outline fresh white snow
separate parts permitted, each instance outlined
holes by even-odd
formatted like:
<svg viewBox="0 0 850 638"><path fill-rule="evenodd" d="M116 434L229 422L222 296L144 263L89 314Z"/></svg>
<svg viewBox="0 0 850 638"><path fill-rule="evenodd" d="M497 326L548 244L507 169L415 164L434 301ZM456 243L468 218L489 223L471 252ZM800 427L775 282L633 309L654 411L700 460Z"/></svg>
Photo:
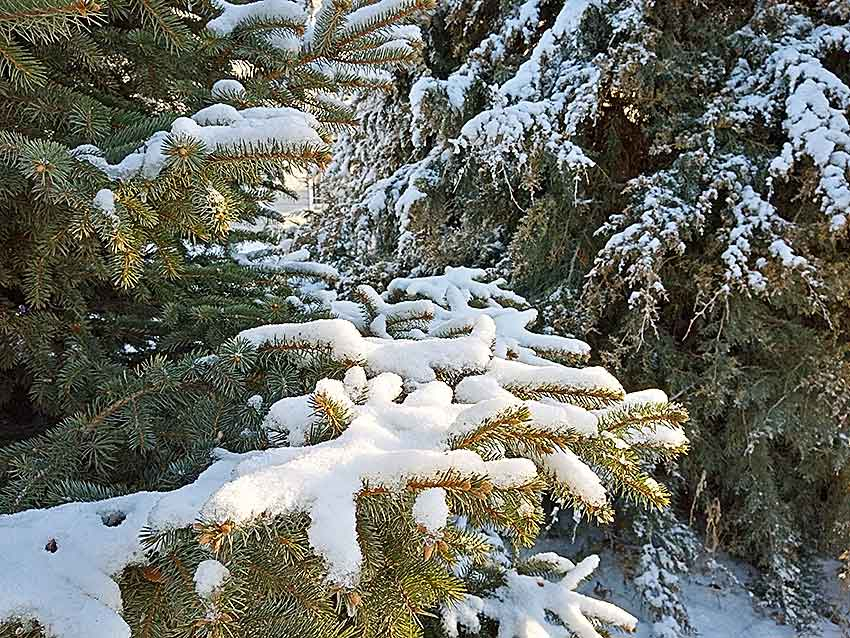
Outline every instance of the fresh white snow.
<svg viewBox="0 0 850 638"><path fill-rule="evenodd" d="M326 560L328 581L348 588L357 584L362 560L356 532L356 499L364 484L398 490L415 481L449 472L486 476L493 486L507 488L535 480L539 469L531 459L482 456L472 450L453 447L453 443L479 425L515 409L525 410L537 428L569 431L584 437L598 436L595 414L581 408L552 401L524 401L509 392L511 384L569 383L623 390L617 381L599 368L577 369L551 363L545 367L498 358L490 349L497 340L497 324L488 314L478 314L468 335L442 339L421 334L417 340L362 336L354 325L341 319L259 327L241 334L254 343L329 347L336 358L354 364L342 382L327 379L318 383L312 395L288 398L272 405L265 423L270 432L288 440L289 446L239 454L218 450L213 464L193 483L172 492L132 494L100 502L76 503L0 517L0 554L7 561L0 575L0 618L38 619L49 635L65 638L128 638L130 629L121 618L121 595L114 578L127 564L144 559L138 535L143 528L165 529L191 526L198 518L243 523L261 514L309 513L308 539L314 551ZM574 592L577 583L593 570L596 559L590 558L564 573L559 583L544 584L514 573L508 588L482 603L481 614L499 618L507 629L532 621L543 628L549 622L543 608L549 608L584 637L595 638L584 614L632 627L635 619L615 607ZM576 498L593 507L606 503L605 487L590 467L569 449L555 449L543 455L542 466L555 473ZM451 307L453 296L466 299L499 291L500 297L518 303L522 301L492 282L483 286L455 271L442 280L396 282L394 290L429 292ZM417 523L436 537L452 518L442 488L420 488L411 513ZM304 446L317 413L313 399L322 394L348 412L346 427L335 439ZM194 578L200 597L212 597L228 576L224 566L210 560L199 567ZM436 376L448 370L466 374L457 394ZM255 395L248 402L259 410L263 398ZM521 600L525 610L514 609Z"/></svg>

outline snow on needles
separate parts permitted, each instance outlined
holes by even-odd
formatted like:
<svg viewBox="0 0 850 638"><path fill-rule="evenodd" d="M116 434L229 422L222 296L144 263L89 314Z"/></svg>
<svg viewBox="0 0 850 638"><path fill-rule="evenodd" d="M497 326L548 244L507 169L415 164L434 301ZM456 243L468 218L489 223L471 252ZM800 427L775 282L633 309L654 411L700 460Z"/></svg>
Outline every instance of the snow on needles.
<svg viewBox="0 0 850 638"><path fill-rule="evenodd" d="M306 22L307 16L303 7L297 3L286 0L263 0L246 4L234 4L221 0L215 0L215 4L223 11L221 15L207 23L207 28L218 34L225 35L230 33L243 22L260 19L277 20L294 24L300 24Z"/></svg>
<svg viewBox="0 0 850 638"><path fill-rule="evenodd" d="M433 485L443 475L484 477L493 490L510 489L538 480L541 473L551 475L589 509L607 506L606 487L590 464L565 446L508 455L503 447L483 451L459 444L483 427L511 415L535 430L591 441L602 436L597 424L609 411L633 404L662 403L667 399L658 391L626 396L617 380L599 368L578 369L551 363L511 361L494 356L491 346L507 336L498 332L507 325L479 312L467 334L442 337L429 336L422 331L414 338L363 336L351 322L339 319L266 326L242 332L242 337L264 348L283 343L294 349L322 345L349 368L343 380L322 379L311 394L283 399L270 406L264 422L271 443L280 447L237 454L218 449L215 461L194 483L168 493L143 492L91 503L76 503L0 517L0 553L6 561L0 575L0 619L37 619L48 635L66 638L128 638L131 631L122 618L121 594L115 579L128 564L146 559L139 538L144 527L159 530L188 527L198 520L244 524L261 515L309 514L308 540L314 552L325 560L327 581L343 587L356 587L363 561L357 533L357 503L364 486L416 493L409 516L436 539L454 519L446 490ZM467 627L480 613L504 624L500 635L546 636L551 610L581 638L598 638L586 615L631 628L635 619L614 607L575 593L573 588L595 568L594 560L584 560L553 583L509 572L507 584L490 599L468 599L473 611L446 611L445 622L450 634L459 623ZM481 282L482 272L453 269L441 277L397 280L389 288L396 293L427 293L458 310L461 320L469 321L470 305L454 306L452 299L499 298L524 304L524 300L494 282ZM538 385L604 389L612 402L593 410L550 397L519 397L511 388L532 389ZM229 576L226 566L212 559L200 563L193 577L199 597L211 600ZM323 426L321 404L339 408L344 428L333 438L318 436ZM636 433L636 444L673 445L687 440L664 429L656 438L649 428ZM440 322L450 321L453 310L427 300L413 299L383 306L422 310L427 305L442 308ZM617 453L632 444L626 436L618 439ZM251 399L258 410L266 409L260 396ZM441 379L462 378L454 389Z"/></svg>
<svg viewBox="0 0 850 638"><path fill-rule="evenodd" d="M564 625L578 638L597 638L599 634L585 615L589 615L605 622L618 625L628 631L634 631L638 620L614 605L575 592L576 587L598 567L599 559L595 556L589 556L568 571L559 581L553 582L538 577L522 575L511 569L506 573L506 584L497 590L492 597L484 599L468 594L464 601L455 608L444 610L442 614L443 627L451 638L460 637L460 627L475 633L480 630L479 614L499 623L497 638L545 638L564 635ZM552 614L556 615L563 623L553 619Z"/></svg>
<svg viewBox="0 0 850 638"><path fill-rule="evenodd" d="M126 156L118 164L110 164L91 146L76 148L76 156L89 162L115 180L127 180L137 176L152 179L158 176L165 166L168 159L166 152L169 141L180 137L194 139L202 143L208 152L245 145L273 142L294 148L306 145L325 146L317 131L320 123L312 116L295 109L282 107L276 108L256 107L239 110L227 104L217 104L203 109L190 118L185 117L177 118L169 131L160 131L152 135L143 146Z"/></svg>
<svg viewBox="0 0 850 638"><path fill-rule="evenodd" d="M223 564L216 560L211 559L200 562L196 569L193 579L195 583L196 591L201 598L209 598L213 597L215 593L230 576L230 572Z"/></svg>

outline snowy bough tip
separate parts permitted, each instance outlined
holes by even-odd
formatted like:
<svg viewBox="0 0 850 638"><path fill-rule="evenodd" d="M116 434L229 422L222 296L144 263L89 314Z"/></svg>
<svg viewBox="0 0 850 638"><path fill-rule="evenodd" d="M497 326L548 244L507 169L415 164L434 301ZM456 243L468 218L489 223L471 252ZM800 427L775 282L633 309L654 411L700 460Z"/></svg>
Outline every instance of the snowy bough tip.
<svg viewBox="0 0 850 638"><path fill-rule="evenodd" d="M272 176L297 170L309 173L324 168L330 161L329 142L340 128L357 125L348 101L352 94L386 88L392 79L387 70L418 55L414 45L422 36L412 22L417 13L432 7L432 0L382 0L378 2L325 2L309 13L302 4L285 0L258 0L241 4L215 0L211 3L221 14L208 21L202 38L208 47L235 56L229 78L217 79L210 88L206 106L188 117L177 117L167 130L159 130L145 138L132 138L136 148L113 159L108 143L101 149L87 143L68 152L73 158L96 167L110 183L91 204L94 212L107 214L108 229L159 203L160 184L174 179L184 183L188 172L194 177L187 184L200 211L214 210L224 217L228 195L232 183L257 185Z"/></svg>
<svg viewBox="0 0 850 638"><path fill-rule="evenodd" d="M582 638L597 638L600 623L633 630L635 619L617 608L574 591L596 566L595 556L576 564L551 554L531 556L526 563L547 566L550 578L525 574L519 565L522 549L532 546L542 526L544 493L600 522L612 520L611 494L622 494L648 505L664 506L668 494L644 469L654 461L671 459L687 448L680 427L687 414L657 390L627 395L618 381L602 369L570 367L544 358L555 340L564 352L586 352L570 339L538 341L518 314L529 310L524 299L484 279L484 273L456 269L438 277L393 281L386 295L360 294L361 310L374 319L360 329L343 319L265 326L243 332L239 339L261 358L283 350L307 367L318 350L332 355L346 372L318 382L311 393L270 402L251 396L253 406L266 412L262 427L266 448L237 454L220 449L215 460L194 482L172 492L132 494L104 501L29 511L0 518L0 550L11 563L0 577L0 617L15 624L36 621L45 635L79 638L127 636L146 624L163 622L154 592L167 590L170 613L210 635L235 630L235 623L264 623L280 605L294 605L290 621L320 637L322 623L359 624L381 634L385 620L404 613L415 626L420 613L439 607L447 634L478 627L481 616L496 621L503 636L559 636L565 627ZM476 569L499 574L494 586L475 589ZM510 560L497 559L494 533L510 541L501 549Z"/></svg>

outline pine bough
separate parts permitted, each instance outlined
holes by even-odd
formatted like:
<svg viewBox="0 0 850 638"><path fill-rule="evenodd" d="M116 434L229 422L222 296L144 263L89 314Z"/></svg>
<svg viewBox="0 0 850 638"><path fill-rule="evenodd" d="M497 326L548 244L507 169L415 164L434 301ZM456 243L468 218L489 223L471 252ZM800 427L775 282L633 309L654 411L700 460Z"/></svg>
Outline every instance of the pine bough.
<svg viewBox="0 0 850 638"><path fill-rule="evenodd" d="M568 367L587 360L588 346L578 340L529 332L536 313L516 294L482 278L484 272L459 268L434 277L394 280L382 296L369 287L358 288L354 301L331 301L337 318L298 324L269 325L245 331L236 339L245 354L284 351L307 361L320 350L339 362L344 374L318 382L310 394L285 398L267 406L262 395L250 397L250 407L264 414L260 428L267 444L241 454L218 448L210 465L195 481L171 492L141 492L93 502L77 502L0 517L0 550L5 562L0 578L0 615L8 631L74 638L163 635L258 635L350 636L422 635L423 625L450 637L496 624L499 638L561 636L567 630L582 638L598 638L604 624L632 630L637 619L616 607L574 591L598 564L594 556L575 564L554 554L524 555L540 531L544 492L601 523L612 520L612 496L622 494L644 505L665 506L668 492L641 469L654 460L673 458L688 448L681 426L687 414L657 389L627 394L617 380L600 367Z"/></svg>

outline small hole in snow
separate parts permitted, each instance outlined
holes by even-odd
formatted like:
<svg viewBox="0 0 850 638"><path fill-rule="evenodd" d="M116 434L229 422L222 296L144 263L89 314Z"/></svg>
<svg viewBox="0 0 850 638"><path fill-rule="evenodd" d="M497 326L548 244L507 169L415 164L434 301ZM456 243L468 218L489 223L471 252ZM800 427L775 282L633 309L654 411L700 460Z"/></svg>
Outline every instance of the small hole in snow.
<svg viewBox="0 0 850 638"><path fill-rule="evenodd" d="M51 538L47 543L45 546L45 550L51 553L55 553L58 549L58 545L55 539Z"/></svg>
<svg viewBox="0 0 850 638"><path fill-rule="evenodd" d="M126 514L121 511L114 511L108 512L101 513L101 518L104 525L108 527L114 527L118 526L122 524L126 518Z"/></svg>

